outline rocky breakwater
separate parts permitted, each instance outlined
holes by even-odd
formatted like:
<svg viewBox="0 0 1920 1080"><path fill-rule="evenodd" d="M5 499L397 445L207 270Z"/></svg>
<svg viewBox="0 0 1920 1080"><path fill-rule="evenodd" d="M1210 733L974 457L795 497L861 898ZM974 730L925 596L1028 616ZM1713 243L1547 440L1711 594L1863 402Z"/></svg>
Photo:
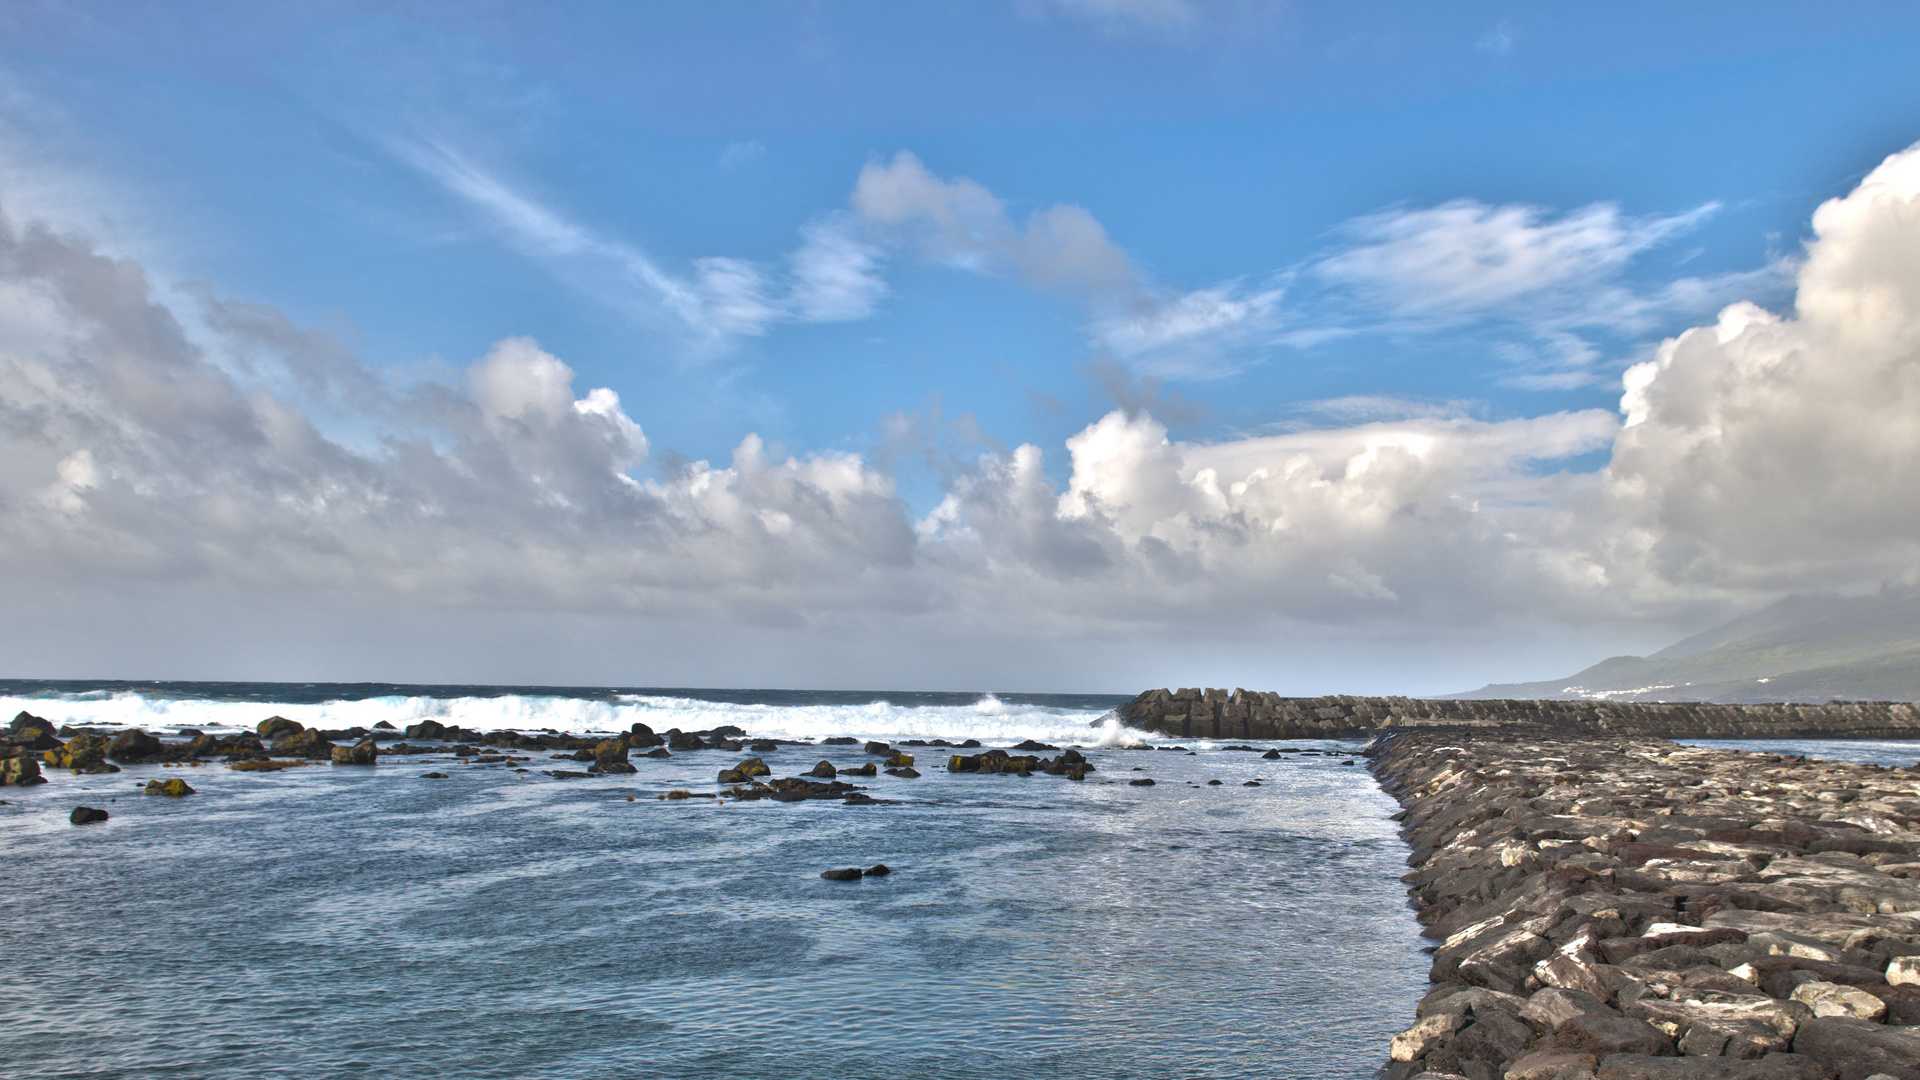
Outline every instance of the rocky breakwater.
<svg viewBox="0 0 1920 1080"><path fill-rule="evenodd" d="M1146 691L1115 711L1126 725L1174 737L1243 740L1370 737L1385 729L1407 727L1490 727L1524 725L1567 733L1675 738L1920 738L1920 709L1906 702L1849 702L1728 705L1683 702L1663 703L1539 700L1446 700L1338 695L1311 698L1286 698L1274 693L1208 688L1160 689Z"/></svg>
<svg viewBox="0 0 1920 1080"><path fill-rule="evenodd" d="M1380 784L1402 804L1403 835L1414 848L1405 880L1433 947L1431 981L1412 1024L1392 1041L1388 1080L1418 1076L1518 1080L1686 1080L1731 1077L1920 1080L1920 772L1679 745L1662 740L1570 738L1553 733L1404 730L1384 734L1366 751Z"/></svg>

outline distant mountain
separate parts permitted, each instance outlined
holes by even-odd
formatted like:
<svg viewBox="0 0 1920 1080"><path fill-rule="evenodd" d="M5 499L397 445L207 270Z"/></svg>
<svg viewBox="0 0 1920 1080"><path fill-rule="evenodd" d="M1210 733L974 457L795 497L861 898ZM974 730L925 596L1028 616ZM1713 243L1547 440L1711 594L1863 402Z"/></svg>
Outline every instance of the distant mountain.
<svg viewBox="0 0 1920 1080"><path fill-rule="evenodd" d="M1692 700L1727 702L1861 700L1920 700L1920 588L1907 587L1865 597L1792 596L1644 657L1613 657L1561 680L1493 685L1449 696L1454 698L1603 699L1631 701Z"/></svg>

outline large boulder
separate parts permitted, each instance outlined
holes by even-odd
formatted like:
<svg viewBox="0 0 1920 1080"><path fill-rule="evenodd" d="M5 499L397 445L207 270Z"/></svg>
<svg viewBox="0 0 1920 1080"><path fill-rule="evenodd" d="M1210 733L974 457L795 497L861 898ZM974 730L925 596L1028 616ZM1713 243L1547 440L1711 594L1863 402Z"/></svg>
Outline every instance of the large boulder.
<svg viewBox="0 0 1920 1080"><path fill-rule="evenodd" d="M350 747L344 746L330 746L330 757L333 765L364 766L376 765L380 752L375 740L370 737L361 740Z"/></svg>
<svg viewBox="0 0 1920 1080"><path fill-rule="evenodd" d="M271 751L274 755L285 757L299 757L320 760L328 759L335 746L326 739L321 731L312 729L303 729L273 741Z"/></svg>
<svg viewBox="0 0 1920 1080"><path fill-rule="evenodd" d="M1465 1059L1485 1062L1496 1065L1519 1056L1527 1050L1536 1035L1532 1027L1512 1014L1499 1011L1490 1011L1476 1017L1474 1023L1460 1030L1449 1043L1449 1047Z"/></svg>
<svg viewBox="0 0 1920 1080"><path fill-rule="evenodd" d="M1788 1053L1774 1053L1758 1060L1740 1060L1711 1057L1690 1057L1676 1058L1626 1054L1615 1055L1602 1060L1597 1071L1598 1080L1828 1080L1832 1074L1820 1062L1806 1056Z"/></svg>
<svg viewBox="0 0 1920 1080"><path fill-rule="evenodd" d="M81 734L73 737L60 747L46 751L43 760L49 765L67 769L76 774L101 774L119 772L119 767L106 761L107 751L111 741L105 735Z"/></svg>
<svg viewBox="0 0 1920 1080"><path fill-rule="evenodd" d="M16 745L38 752L42 752L59 746L60 742L56 735L57 726L50 721L35 716L23 710L16 715L9 727L9 735Z"/></svg>
<svg viewBox="0 0 1920 1080"><path fill-rule="evenodd" d="M1410 1027L1392 1038L1390 1045L1391 1060L1398 1062L1410 1062L1422 1059L1432 1050L1444 1044L1452 1034L1468 1022L1463 1013L1448 1013L1427 1016L1418 1020Z"/></svg>
<svg viewBox="0 0 1920 1080"><path fill-rule="evenodd" d="M1608 1006L1595 995L1582 991L1548 986L1532 995L1518 1013L1521 1018L1547 1031L1554 1031L1567 1020L1579 1015L1619 1015L1617 1011Z"/></svg>
<svg viewBox="0 0 1920 1080"><path fill-rule="evenodd" d="M256 726L256 732L262 740L276 740L305 730L304 725L287 718L276 715L259 722Z"/></svg>
<svg viewBox="0 0 1920 1080"><path fill-rule="evenodd" d="M829 761L823 759L803 775L824 779L832 779L837 776L839 770Z"/></svg>
<svg viewBox="0 0 1920 1080"><path fill-rule="evenodd" d="M674 731L667 740L667 748L673 751L706 749L706 744L695 734L684 732Z"/></svg>
<svg viewBox="0 0 1920 1080"><path fill-rule="evenodd" d="M106 755L122 762L133 762L149 760L160 756L164 751L164 746L159 739L138 728L131 728L117 734L110 743Z"/></svg>
<svg viewBox="0 0 1920 1080"><path fill-rule="evenodd" d="M629 759L628 741L623 737L600 741L593 749L591 757L602 766L614 763L626 764Z"/></svg>
<svg viewBox="0 0 1920 1080"><path fill-rule="evenodd" d="M730 768L720 770L718 782L724 784L738 784L749 783L756 777L770 775L771 769L758 757L749 757Z"/></svg>
<svg viewBox="0 0 1920 1080"><path fill-rule="evenodd" d="M440 741L446 738L447 730L443 725L436 721L430 720L424 720L417 723L409 725L404 729L404 736L409 739L419 739L435 741Z"/></svg>
<svg viewBox="0 0 1920 1080"><path fill-rule="evenodd" d="M28 786L47 782L40 770L39 763L28 753L22 752L13 756L0 758L0 786Z"/></svg>
<svg viewBox="0 0 1920 1080"><path fill-rule="evenodd" d="M1920 1028L1887 1026L1851 1017L1815 1017L1799 1025L1793 1048L1795 1054L1825 1062L1843 1077L1861 1077L1881 1073L1905 1080L1920 1076Z"/></svg>
<svg viewBox="0 0 1920 1080"><path fill-rule="evenodd" d="M79 825L109 820L110 814L105 809L82 806L74 808L70 815L70 824Z"/></svg>
<svg viewBox="0 0 1920 1080"><path fill-rule="evenodd" d="M1677 1054L1673 1041L1668 1035L1644 1020L1598 1015L1579 1015L1564 1021L1555 1032L1552 1048L1562 1051L1593 1054L1597 1057L1619 1054L1671 1057Z"/></svg>
<svg viewBox="0 0 1920 1080"><path fill-rule="evenodd" d="M145 794L178 798L197 793L183 779L176 777L164 781L158 780L150 780L143 790Z"/></svg>
<svg viewBox="0 0 1920 1080"><path fill-rule="evenodd" d="M1804 982L1793 989L1790 999L1808 1006L1816 1016L1849 1016L1878 1023L1885 1019L1888 1007L1879 998L1857 988L1824 981Z"/></svg>

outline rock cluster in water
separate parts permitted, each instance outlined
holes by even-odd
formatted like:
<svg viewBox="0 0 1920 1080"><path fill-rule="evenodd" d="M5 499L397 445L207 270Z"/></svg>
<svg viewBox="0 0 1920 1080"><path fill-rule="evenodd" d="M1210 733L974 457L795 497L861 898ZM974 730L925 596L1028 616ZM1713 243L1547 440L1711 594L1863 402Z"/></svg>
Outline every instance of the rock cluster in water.
<svg viewBox="0 0 1920 1080"><path fill-rule="evenodd" d="M519 766L532 760L516 753L546 751L552 760L586 762L585 771L561 768L541 770L561 780L637 773L632 757L663 758L694 750L740 751L745 744L762 753L797 743L787 740L747 740L744 730L727 725L705 731L657 733L640 722L613 737L505 730L480 732L423 720L401 732L384 723L370 729L321 730L278 715L260 721L253 731L221 736L183 728L178 741L165 741L138 728L113 732L61 726L23 712L0 735L0 784L45 783L42 766L84 774L119 772L120 764L201 765L205 759L219 759L235 771L274 772L328 761L337 766L375 766L384 756L449 755L466 764ZM673 790L659 797L666 800L719 798L789 802L830 799L858 806L887 804L843 778L888 775L903 779L920 778L912 752L877 741L864 742L869 760L854 765L822 760L802 776L774 778L763 757L748 757L719 770L716 781L727 789L717 794ZM1050 758L995 749L948 757L949 772L1029 776L1037 772L1081 780L1095 767L1071 747ZM183 779L148 782L145 793L177 797L195 793ZM980 741L914 740L905 746L980 749ZM838 747L861 746L860 739L833 736L819 745ZM1027 740L1010 751L1058 751L1047 744ZM446 779L447 773L429 770L422 779ZM437 746L402 741L380 742L397 735Z"/></svg>
<svg viewBox="0 0 1920 1080"><path fill-rule="evenodd" d="M1567 733L1676 738L1920 738L1920 708L1900 702L1831 702L1827 704L1761 704L1739 705L1537 700L1436 700L1338 695L1315 698L1284 698L1274 693L1185 688L1148 690L1115 711L1126 725L1182 738L1237 739L1366 738L1388 728L1433 726L1482 728L1521 723Z"/></svg>
<svg viewBox="0 0 1920 1080"><path fill-rule="evenodd" d="M1388 1080L1424 1075L1482 1080L1683 1080L1738 1077L1920 1080L1920 771L1677 745L1663 740L1574 737L1547 731L1409 730L1383 734L1367 751L1379 781L1399 802L1412 872L1403 878L1432 939L1431 991L1419 1004L1415 1022L1392 1041Z"/></svg>

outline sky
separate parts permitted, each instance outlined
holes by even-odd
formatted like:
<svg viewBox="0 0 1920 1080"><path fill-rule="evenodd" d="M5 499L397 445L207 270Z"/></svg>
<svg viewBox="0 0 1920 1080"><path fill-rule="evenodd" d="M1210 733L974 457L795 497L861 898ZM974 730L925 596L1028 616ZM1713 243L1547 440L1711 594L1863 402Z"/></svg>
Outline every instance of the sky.
<svg viewBox="0 0 1920 1080"><path fill-rule="evenodd" d="M1131 692L1150 686L1221 685L1295 693L1438 693L1565 674L1612 654L1642 653L1793 592L1863 593L1920 578L1920 10L1908 4L1267 3L1260 0L976 0L948 3L16 3L0 6L0 597L0 673L10 677L253 679Z"/></svg>

